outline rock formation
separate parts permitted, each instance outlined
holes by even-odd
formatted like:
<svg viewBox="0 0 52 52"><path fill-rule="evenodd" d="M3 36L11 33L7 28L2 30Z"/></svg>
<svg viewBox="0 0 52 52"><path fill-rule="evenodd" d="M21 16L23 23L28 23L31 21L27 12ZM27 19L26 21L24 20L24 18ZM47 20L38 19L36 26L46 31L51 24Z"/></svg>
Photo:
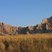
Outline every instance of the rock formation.
<svg viewBox="0 0 52 52"><path fill-rule="evenodd" d="M52 16L49 18L44 19L41 21L43 22L34 26L21 27L16 27L6 24L2 22L1 24L0 22L0 34L3 35L7 35L7 34L11 35L24 34L29 34L42 33L52 33Z"/></svg>

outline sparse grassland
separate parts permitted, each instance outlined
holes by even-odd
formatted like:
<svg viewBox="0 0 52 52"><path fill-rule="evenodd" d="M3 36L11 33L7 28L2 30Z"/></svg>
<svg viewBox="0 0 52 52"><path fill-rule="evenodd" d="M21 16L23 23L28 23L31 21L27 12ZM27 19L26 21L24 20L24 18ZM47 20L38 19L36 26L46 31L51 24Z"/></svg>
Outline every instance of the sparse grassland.
<svg viewBox="0 0 52 52"><path fill-rule="evenodd" d="M52 34L51 33L49 34L37 34L33 35L35 34L29 35L23 35L9 36L0 36L0 52L52 52Z"/></svg>

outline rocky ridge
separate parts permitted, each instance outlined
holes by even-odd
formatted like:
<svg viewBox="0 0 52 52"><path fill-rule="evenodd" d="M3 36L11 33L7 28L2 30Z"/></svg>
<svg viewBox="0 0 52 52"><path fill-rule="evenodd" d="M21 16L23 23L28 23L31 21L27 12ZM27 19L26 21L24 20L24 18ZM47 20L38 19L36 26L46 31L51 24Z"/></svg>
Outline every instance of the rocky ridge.
<svg viewBox="0 0 52 52"><path fill-rule="evenodd" d="M0 22L0 34L3 35L11 35L24 34L29 34L42 33L52 33L52 15L51 17L44 19L43 19L41 23L34 26L21 27L17 27L6 24L2 22L1 24Z"/></svg>

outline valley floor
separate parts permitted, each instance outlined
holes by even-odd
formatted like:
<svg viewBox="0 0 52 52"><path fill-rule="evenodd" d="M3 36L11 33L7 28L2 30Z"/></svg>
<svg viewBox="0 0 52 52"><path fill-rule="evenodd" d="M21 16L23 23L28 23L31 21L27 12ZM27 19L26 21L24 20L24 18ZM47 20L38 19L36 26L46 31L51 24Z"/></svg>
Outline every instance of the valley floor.
<svg viewBox="0 0 52 52"><path fill-rule="evenodd" d="M48 33L50 34L46 33L44 34L32 34L26 35L27 34L22 35L24 34L19 35L21 34L14 36L15 35L10 36L6 35L8 36L0 36L0 52L52 52L52 33Z"/></svg>

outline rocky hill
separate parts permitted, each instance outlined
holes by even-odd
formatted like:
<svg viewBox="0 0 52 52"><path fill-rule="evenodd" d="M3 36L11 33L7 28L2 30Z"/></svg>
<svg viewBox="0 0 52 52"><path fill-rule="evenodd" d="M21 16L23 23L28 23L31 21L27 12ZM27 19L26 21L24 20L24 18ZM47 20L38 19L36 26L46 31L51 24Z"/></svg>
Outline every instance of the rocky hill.
<svg viewBox="0 0 52 52"><path fill-rule="evenodd" d="M11 35L24 34L29 34L42 33L52 33L52 15L51 17L44 19L43 19L41 23L34 26L21 27L17 27L6 24L2 22L1 24L0 22L0 34L3 35Z"/></svg>

